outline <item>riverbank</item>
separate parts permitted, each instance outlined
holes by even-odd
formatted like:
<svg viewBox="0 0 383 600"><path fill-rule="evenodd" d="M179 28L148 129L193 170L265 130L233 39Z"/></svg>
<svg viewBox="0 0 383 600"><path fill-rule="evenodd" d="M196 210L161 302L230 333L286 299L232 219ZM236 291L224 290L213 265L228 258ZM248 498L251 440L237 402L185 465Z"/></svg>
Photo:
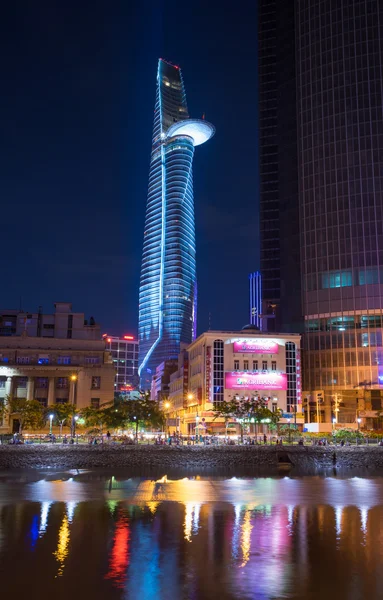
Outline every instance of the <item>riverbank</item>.
<svg viewBox="0 0 383 600"><path fill-rule="evenodd" d="M274 470L289 466L305 471L334 468L347 469L367 469L371 471L383 471L383 447L339 447L261 446L223 446L219 447L173 446L87 446L83 445L73 446L50 445L42 446L11 446L1 445L0 450L0 469L43 469L48 468L81 469L106 468L191 468L195 469L234 468L248 468Z"/></svg>

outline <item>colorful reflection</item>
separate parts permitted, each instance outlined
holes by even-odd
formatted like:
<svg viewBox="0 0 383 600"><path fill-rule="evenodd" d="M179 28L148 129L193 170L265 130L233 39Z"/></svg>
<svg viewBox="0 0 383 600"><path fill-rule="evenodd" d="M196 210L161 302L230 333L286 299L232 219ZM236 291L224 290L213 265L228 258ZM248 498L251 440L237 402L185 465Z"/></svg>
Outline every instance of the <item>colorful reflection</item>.
<svg viewBox="0 0 383 600"><path fill-rule="evenodd" d="M255 598L281 598L285 600L356 599L381 600L383 585L383 479L371 479L367 484L360 480L333 480L309 477L304 479L202 480L130 480L127 485L157 494L158 498L135 504L129 500L83 500L72 493L77 483L71 482L72 492L62 489L66 502L5 502L0 512L2 590L18 598L30 597L30 581L38 580L38 600L55 597L89 597L93 600L108 598L112 600L151 600L221 598L248 600ZM124 481L115 481L115 485L124 490ZM228 494L236 500L226 501ZM324 562L332 568L323 569Z"/></svg>
<svg viewBox="0 0 383 600"><path fill-rule="evenodd" d="M67 515L65 514L62 521L59 531L58 538L58 543L56 551L55 550L54 555L58 563L58 568L56 577L61 577L63 574L65 565L65 561L68 555L69 549L70 534L69 525L69 521Z"/></svg>
<svg viewBox="0 0 383 600"><path fill-rule="evenodd" d="M46 531L47 527L49 512L52 502L42 502L41 504L40 517L39 536L42 537Z"/></svg>
<svg viewBox="0 0 383 600"><path fill-rule="evenodd" d="M127 574L126 572L129 564L129 541L130 537L128 517L123 513L119 518L116 525L114 536L112 549L110 557L108 574L104 578L113 580L115 587L123 589L125 583Z"/></svg>

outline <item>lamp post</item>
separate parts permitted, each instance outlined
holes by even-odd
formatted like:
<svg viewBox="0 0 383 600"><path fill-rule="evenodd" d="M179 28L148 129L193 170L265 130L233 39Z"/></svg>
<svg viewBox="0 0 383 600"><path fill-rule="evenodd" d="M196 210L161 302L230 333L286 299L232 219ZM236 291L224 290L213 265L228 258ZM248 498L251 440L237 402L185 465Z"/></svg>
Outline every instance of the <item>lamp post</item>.
<svg viewBox="0 0 383 600"><path fill-rule="evenodd" d="M357 420L357 424L358 432L360 428L361 418L358 417Z"/></svg>
<svg viewBox="0 0 383 600"><path fill-rule="evenodd" d="M196 420L195 435L195 442L198 443L199 441L199 419L198 410L197 413L195 420Z"/></svg>
<svg viewBox="0 0 383 600"><path fill-rule="evenodd" d="M51 436L52 434L52 426L53 416L55 415L51 414L49 416L50 424L50 428L49 432Z"/></svg>
<svg viewBox="0 0 383 600"><path fill-rule="evenodd" d="M189 403L193 401L194 397L194 396L190 391L187 395L187 399ZM187 426L188 428L188 434L190 433L189 426L189 422ZM197 416L198 414L198 408L197 410Z"/></svg>
<svg viewBox="0 0 383 600"><path fill-rule="evenodd" d="M289 417L287 420L289 425L288 436L288 441L290 445L291 442L291 420Z"/></svg>
<svg viewBox="0 0 383 600"><path fill-rule="evenodd" d="M168 418L169 420L168 414L170 413L166 412L166 420L165 427L167 431L168 435L170 434L169 429ZM164 407L167 412L171 405L170 402L166 401L164 404Z"/></svg>
<svg viewBox="0 0 383 600"><path fill-rule="evenodd" d="M76 432L76 424L79 417L77 416L79 415L75 415L74 418L74 425L73 434L75 438ZM78 444L78 439L77 442Z"/></svg>
<svg viewBox="0 0 383 600"><path fill-rule="evenodd" d="M71 430L72 428L72 436L74 436L75 426L75 418L74 414L75 400L75 388L77 380L77 376L76 374L72 374L70 378L70 379L73 384L72 392L72 396L71 403L73 408L72 425Z"/></svg>

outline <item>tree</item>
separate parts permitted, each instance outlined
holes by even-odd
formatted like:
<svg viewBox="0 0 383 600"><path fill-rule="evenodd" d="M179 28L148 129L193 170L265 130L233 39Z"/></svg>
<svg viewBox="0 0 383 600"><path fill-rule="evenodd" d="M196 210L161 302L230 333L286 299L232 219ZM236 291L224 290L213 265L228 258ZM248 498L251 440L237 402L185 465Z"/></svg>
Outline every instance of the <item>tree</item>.
<svg viewBox="0 0 383 600"><path fill-rule="evenodd" d="M92 406L86 407L81 410L81 415L84 419L87 427L98 427L102 436L103 426L107 424L107 415L105 411L105 405L101 405L103 406L97 408Z"/></svg>
<svg viewBox="0 0 383 600"><path fill-rule="evenodd" d="M44 427L46 419L44 414L44 410L41 404L35 400L27 400L24 398L19 398L11 396L8 396L6 400L6 408L8 413L16 415L19 421L19 433L20 435L25 428L38 429Z"/></svg>
<svg viewBox="0 0 383 600"><path fill-rule="evenodd" d="M111 429L123 429L133 425L135 429L135 436L137 440L139 426L162 426L165 420L163 413L160 409L157 402L149 400L147 396L143 395L142 397L136 400L125 400L119 397L115 401L104 404L100 408L86 407L80 412L85 421L87 426L99 427L101 434L104 427Z"/></svg>
<svg viewBox="0 0 383 600"><path fill-rule="evenodd" d="M225 419L226 435L227 437L227 426L230 418L234 418L239 422L241 435L241 441L243 441L243 423L277 423L280 417L280 411L273 412L268 409L267 404L267 400L258 396L248 398L236 396L231 400L227 402L217 403L213 410L215 414L215 418L223 417Z"/></svg>
<svg viewBox="0 0 383 600"><path fill-rule="evenodd" d="M120 404L118 409L122 411L127 422L134 425L135 429L135 436L137 441L138 435L138 430L140 425L143 427L162 427L165 421L164 413L161 411L157 402L151 400L146 396L144 396L136 400L126 401Z"/></svg>
<svg viewBox="0 0 383 600"><path fill-rule="evenodd" d="M53 413L55 421L59 424L60 430L60 436L62 439L62 433L63 427L66 421L70 420L70 427L72 431L72 420L75 414L76 409L75 409L74 405L67 402L61 403L55 405L53 409L48 408L46 412L46 417Z"/></svg>

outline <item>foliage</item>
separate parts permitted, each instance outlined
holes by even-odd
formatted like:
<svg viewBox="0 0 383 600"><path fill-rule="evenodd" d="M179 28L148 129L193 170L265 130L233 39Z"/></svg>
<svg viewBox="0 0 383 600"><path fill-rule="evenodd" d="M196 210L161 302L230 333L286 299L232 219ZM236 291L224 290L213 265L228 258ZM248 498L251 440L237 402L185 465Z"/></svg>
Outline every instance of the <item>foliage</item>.
<svg viewBox="0 0 383 600"><path fill-rule="evenodd" d="M267 406L267 401L263 398L256 396L257 397L245 398L236 397L229 401L218 404L213 408L215 415L214 419L221 417L225 419L226 428L230 419L235 419L239 422L241 430L241 437L243 437L243 422L250 422L258 423L265 422L270 422L270 424L276 424L279 420L281 413L278 411L272 413Z"/></svg>
<svg viewBox="0 0 383 600"><path fill-rule="evenodd" d="M337 442L342 441L348 441L352 442L358 440L360 441L364 439L364 435L361 431L352 429L343 428L341 429L336 429L333 434L333 435Z"/></svg>
<svg viewBox="0 0 383 600"><path fill-rule="evenodd" d="M110 403L105 404L107 405L102 405L99 409L91 406L86 407L81 410L81 417L84 419L86 427L93 427L99 428L102 433L103 426L107 426L107 421L108 421L106 412L110 404Z"/></svg>
<svg viewBox="0 0 383 600"><path fill-rule="evenodd" d="M72 431L72 420L75 415L76 411L74 405L67 402L57 404L53 407L49 407L45 410L45 414L49 419L49 415L54 414L54 421L59 424L60 430L60 436L62 436L62 430L65 422L69 423Z"/></svg>
<svg viewBox="0 0 383 600"><path fill-rule="evenodd" d="M113 403L108 403L97 409L92 407L88 407L82 410L81 416L85 419L86 426L97 427L102 431L104 426L110 429L123 429L133 425L137 438L139 426L144 427L162 427L165 421L163 413L159 408L158 403L143 395L140 399L134 400L125 400L121 398L117 398Z"/></svg>
<svg viewBox="0 0 383 600"><path fill-rule="evenodd" d="M24 398L19 398L11 396L8 396L6 400L6 408L8 413L16 415L19 421L19 433L21 434L23 430L27 428L34 429L38 429L44 427L46 419L42 405L37 400L27 400Z"/></svg>
<svg viewBox="0 0 383 600"><path fill-rule="evenodd" d="M279 433L282 435L287 436L291 439L293 440L297 439L301 437L301 433L298 428L298 426L293 423L289 424L286 424L280 425L279 429Z"/></svg>

